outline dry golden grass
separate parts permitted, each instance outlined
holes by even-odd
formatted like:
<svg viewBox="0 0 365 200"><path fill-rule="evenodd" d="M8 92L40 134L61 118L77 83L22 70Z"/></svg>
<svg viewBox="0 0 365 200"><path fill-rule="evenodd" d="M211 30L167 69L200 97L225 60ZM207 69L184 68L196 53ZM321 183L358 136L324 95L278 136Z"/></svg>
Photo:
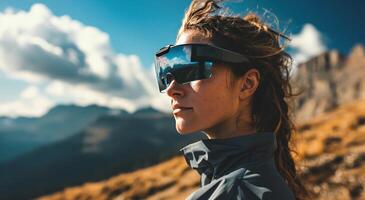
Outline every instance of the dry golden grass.
<svg viewBox="0 0 365 200"><path fill-rule="evenodd" d="M361 100L340 107L328 113L324 113L298 127L299 131L296 138L296 143L298 154L298 162L300 162L303 171L301 177L308 187L314 194L315 199L331 199L335 200L358 199L365 199L364 185L365 187L365 178L365 101Z"/></svg>
<svg viewBox="0 0 365 200"><path fill-rule="evenodd" d="M39 200L64 200L71 199L86 200L95 199L99 200L114 199L120 200L129 199L145 199L149 200L164 199L183 199L195 188L199 186L199 177L197 173L188 168L184 159L180 156L158 165L135 171L135 172L123 174L101 182L93 183L87 183L79 187L68 188L61 192L39 198Z"/></svg>

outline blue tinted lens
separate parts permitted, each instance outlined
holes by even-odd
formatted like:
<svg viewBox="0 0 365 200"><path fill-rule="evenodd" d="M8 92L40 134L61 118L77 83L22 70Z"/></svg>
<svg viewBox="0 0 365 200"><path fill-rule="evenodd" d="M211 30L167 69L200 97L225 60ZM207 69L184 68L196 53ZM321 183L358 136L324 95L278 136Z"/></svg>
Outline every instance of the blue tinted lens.
<svg viewBox="0 0 365 200"><path fill-rule="evenodd" d="M160 91L163 92L169 85L174 78L177 82L181 84L187 83L195 80L199 80L209 78L211 77L211 70L213 63L207 61L191 62L191 45L184 45L171 48L167 53L160 56L156 57L155 63L155 67L157 79Z"/></svg>

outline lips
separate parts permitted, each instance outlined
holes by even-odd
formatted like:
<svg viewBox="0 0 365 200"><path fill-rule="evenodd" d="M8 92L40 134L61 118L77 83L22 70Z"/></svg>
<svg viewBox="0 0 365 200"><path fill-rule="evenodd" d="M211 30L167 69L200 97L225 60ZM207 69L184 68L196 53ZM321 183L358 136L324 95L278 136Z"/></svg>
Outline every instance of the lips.
<svg viewBox="0 0 365 200"><path fill-rule="evenodd" d="M173 114L182 113L188 112L194 110L191 108L187 108L179 107L181 108L177 108L173 110Z"/></svg>
<svg viewBox="0 0 365 200"><path fill-rule="evenodd" d="M192 107L184 106L180 104L173 104L172 107L173 110L178 109L192 109Z"/></svg>
<svg viewBox="0 0 365 200"><path fill-rule="evenodd" d="M183 106L180 104L173 104L172 106L173 112L174 114L180 112L189 111L193 109L192 107Z"/></svg>

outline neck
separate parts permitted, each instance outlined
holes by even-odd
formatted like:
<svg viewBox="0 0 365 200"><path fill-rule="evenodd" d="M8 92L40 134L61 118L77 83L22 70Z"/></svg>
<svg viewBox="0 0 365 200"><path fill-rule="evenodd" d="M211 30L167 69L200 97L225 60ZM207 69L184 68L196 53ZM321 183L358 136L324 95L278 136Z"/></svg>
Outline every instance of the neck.
<svg viewBox="0 0 365 200"><path fill-rule="evenodd" d="M210 139L219 139L230 138L239 136L248 135L256 133L256 130L254 126L253 126L251 106L251 99L248 99L240 104L240 107L235 114L231 117L209 128L210 129L203 130L203 133Z"/></svg>
<svg viewBox="0 0 365 200"><path fill-rule="evenodd" d="M256 131L254 127L252 127L251 123L245 123L241 121L240 123L236 123L235 120L234 121L223 123L220 124L203 131L203 132L208 138L209 139L217 139L230 138L239 136L248 135L256 133Z"/></svg>

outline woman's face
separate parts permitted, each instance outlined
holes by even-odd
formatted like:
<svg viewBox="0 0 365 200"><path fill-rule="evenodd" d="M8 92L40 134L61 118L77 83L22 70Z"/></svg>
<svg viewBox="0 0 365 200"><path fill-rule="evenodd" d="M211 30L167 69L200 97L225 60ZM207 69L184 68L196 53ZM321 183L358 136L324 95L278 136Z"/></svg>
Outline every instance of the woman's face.
<svg viewBox="0 0 365 200"><path fill-rule="evenodd" d="M198 80L183 85L176 83L174 79L166 90L167 94L171 99L171 105L173 109L173 114L176 121L176 128L179 133L184 134L190 133L198 131L203 131L207 134L228 130L235 122L239 105L239 96L236 84L230 85L230 76L233 76L228 68L220 64L214 64L212 71L212 77L208 79ZM198 32L189 31L181 34L176 43L176 44L195 43L211 43L206 39L200 36Z"/></svg>

